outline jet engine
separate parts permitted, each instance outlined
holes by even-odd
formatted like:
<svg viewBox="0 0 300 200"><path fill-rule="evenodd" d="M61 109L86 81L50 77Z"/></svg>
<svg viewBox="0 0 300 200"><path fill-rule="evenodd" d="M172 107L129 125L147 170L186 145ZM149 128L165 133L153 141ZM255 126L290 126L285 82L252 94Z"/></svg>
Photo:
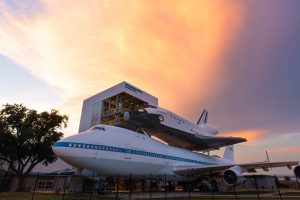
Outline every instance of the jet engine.
<svg viewBox="0 0 300 200"><path fill-rule="evenodd" d="M299 178L300 178L300 165L296 165L298 166L294 167L293 171L296 177Z"/></svg>
<svg viewBox="0 0 300 200"><path fill-rule="evenodd" d="M243 183L244 179L244 176L243 178L242 174L244 171L244 169L239 166L236 166L232 167L224 171L223 175L223 179L226 184L231 185L239 184Z"/></svg>

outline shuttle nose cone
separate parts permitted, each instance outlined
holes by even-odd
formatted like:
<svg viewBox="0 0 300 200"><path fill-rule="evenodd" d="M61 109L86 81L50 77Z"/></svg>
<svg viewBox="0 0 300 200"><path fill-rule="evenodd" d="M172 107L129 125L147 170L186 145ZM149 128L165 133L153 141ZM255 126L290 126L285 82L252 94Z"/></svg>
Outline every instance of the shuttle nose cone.
<svg viewBox="0 0 300 200"><path fill-rule="evenodd" d="M129 121L130 119L130 113L128 111L124 113L124 119L125 121Z"/></svg>

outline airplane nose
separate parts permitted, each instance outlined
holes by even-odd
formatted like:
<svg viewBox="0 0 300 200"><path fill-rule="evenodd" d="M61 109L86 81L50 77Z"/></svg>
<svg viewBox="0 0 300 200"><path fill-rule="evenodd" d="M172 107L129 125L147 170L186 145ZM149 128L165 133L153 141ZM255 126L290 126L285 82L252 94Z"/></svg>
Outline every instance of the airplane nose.
<svg viewBox="0 0 300 200"><path fill-rule="evenodd" d="M125 112L124 115L124 120L126 121L135 122L139 121L140 122L145 122L147 119L148 113L143 109L136 109L138 110L133 110Z"/></svg>
<svg viewBox="0 0 300 200"><path fill-rule="evenodd" d="M58 142L55 142L52 146L52 150L54 153L54 154L58 156L57 154L59 153L59 148L57 146Z"/></svg>
<svg viewBox="0 0 300 200"><path fill-rule="evenodd" d="M64 153L65 149L63 147L62 142L58 141L59 142L55 142L52 146L52 150L56 156L60 157L64 156Z"/></svg>

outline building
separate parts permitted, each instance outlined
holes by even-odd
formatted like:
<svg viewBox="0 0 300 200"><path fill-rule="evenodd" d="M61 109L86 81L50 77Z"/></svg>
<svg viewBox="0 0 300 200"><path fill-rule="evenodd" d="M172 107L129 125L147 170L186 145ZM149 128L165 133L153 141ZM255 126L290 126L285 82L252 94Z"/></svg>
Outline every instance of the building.
<svg viewBox="0 0 300 200"><path fill-rule="evenodd" d="M84 100L83 103L81 115L79 128L79 132L84 131L93 126L97 124L106 124L118 126L125 126L124 122L123 117L124 112L130 110L142 108L150 106L158 107L158 99L146 92L126 82L122 82L106 90Z"/></svg>
<svg viewBox="0 0 300 200"><path fill-rule="evenodd" d="M32 173L26 177L24 183L24 190L28 192L33 192L33 191L45 193L76 192L81 192L85 190L86 186L85 182L87 182L84 177L70 174L42 174ZM2 187L0 190L4 192L7 191L13 192L17 191L19 180L18 175L10 175L0 176L0 181L5 184L1 185Z"/></svg>
<svg viewBox="0 0 300 200"><path fill-rule="evenodd" d="M256 187L260 189L275 189L277 188L276 184L276 180L274 176L258 174L254 176L250 175L245 176L245 180L244 184L245 188L250 189L255 189Z"/></svg>

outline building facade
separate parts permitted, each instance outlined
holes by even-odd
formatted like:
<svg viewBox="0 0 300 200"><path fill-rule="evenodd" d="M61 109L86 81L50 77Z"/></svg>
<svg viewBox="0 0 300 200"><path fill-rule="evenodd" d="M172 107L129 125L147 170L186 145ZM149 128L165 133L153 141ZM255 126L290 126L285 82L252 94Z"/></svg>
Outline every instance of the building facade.
<svg viewBox="0 0 300 200"><path fill-rule="evenodd" d="M79 132L84 131L95 125L100 124L105 124L118 126L122 126L124 123L123 116L124 112L131 110L142 108L150 106L158 107L158 99L146 92L126 82L122 82L106 90L84 100L83 103L81 115L79 128Z"/></svg>

